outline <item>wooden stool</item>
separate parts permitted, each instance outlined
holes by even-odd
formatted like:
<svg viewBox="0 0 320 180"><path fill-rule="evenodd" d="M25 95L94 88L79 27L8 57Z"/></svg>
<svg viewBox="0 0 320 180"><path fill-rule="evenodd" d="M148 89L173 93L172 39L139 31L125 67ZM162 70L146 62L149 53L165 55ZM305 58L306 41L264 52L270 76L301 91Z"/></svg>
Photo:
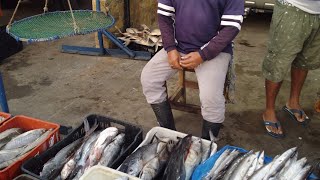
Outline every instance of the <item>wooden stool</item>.
<svg viewBox="0 0 320 180"><path fill-rule="evenodd" d="M186 71L189 72L196 72L193 70L189 70L185 69L187 70L179 70L179 79L177 83L177 90L169 97L169 101L171 105L171 108L174 109L187 112L198 114L201 114L201 109L199 105L189 104L186 101L186 88L199 89L198 84L197 82L186 80Z"/></svg>

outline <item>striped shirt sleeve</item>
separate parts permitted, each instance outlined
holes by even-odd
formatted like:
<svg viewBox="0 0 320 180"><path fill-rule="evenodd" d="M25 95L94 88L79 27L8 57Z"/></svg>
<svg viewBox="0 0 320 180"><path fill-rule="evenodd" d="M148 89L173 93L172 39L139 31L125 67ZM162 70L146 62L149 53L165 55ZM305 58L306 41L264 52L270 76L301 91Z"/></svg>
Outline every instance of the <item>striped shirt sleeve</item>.
<svg viewBox="0 0 320 180"><path fill-rule="evenodd" d="M157 12L158 16L158 22L162 37L163 45L164 49L168 52L174 49L176 49L176 46L174 32L174 21L175 9L173 5L171 0L158 0L158 8Z"/></svg>
<svg viewBox="0 0 320 180"><path fill-rule="evenodd" d="M243 21L244 5L244 1L242 0L227 0L226 5L224 9L223 14L221 18L221 24L219 32L217 36L216 36L212 39L199 50L199 53L203 60L210 60L216 57L219 53L223 51L225 47L231 43L237 35L241 29L241 25Z"/></svg>
<svg viewBox="0 0 320 180"><path fill-rule="evenodd" d="M243 21L244 7L244 1L242 0L227 0L223 14L221 18L221 26L230 26L235 27L239 30L241 30L241 25Z"/></svg>

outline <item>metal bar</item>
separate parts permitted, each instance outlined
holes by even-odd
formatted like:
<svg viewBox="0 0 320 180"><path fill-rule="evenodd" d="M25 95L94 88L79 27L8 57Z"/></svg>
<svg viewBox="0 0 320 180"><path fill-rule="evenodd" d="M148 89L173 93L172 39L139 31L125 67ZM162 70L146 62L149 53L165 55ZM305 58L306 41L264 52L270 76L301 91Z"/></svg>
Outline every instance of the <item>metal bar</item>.
<svg viewBox="0 0 320 180"><path fill-rule="evenodd" d="M123 58L127 58L138 60L142 60L147 61L151 59L151 54L150 52L142 51L133 51L135 55L133 58L129 57L127 53L120 49L106 49L105 47L105 51L109 54L103 54L103 56L109 56ZM101 48L88 47L76 46L62 45L61 51L65 53L77 54L86 55L97 56L101 56L100 49Z"/></svg>
<svg viewBox="0 0 320 180"><path fill-rule="evenodd" d="M135 53L127 47L124 45L122 43L118 38L111 33L105 30L103 30L102 33L106 36L114 43L120 48L128 54L128 56L132 58L135 57Z"/></svg>
<svg viewBox="0 0 320 180"><path fill-rule="evenodd" d="M2 77L1 72L0 74L0 99L1 107L3 112L9 113L9 108L7 102L6 93L5 95L5 90Z"/></svg>

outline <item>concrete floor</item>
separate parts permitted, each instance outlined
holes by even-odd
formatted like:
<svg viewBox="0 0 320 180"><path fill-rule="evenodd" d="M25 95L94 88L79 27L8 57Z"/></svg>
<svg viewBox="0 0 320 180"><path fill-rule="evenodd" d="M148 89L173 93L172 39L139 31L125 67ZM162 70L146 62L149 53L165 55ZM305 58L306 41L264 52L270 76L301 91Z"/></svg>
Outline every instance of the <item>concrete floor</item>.
<svg viewBox="0 0 320 180"><path fill-rule="evenodd" d="M97 113L130 122L141 126L145 133L157 124L153 113L150 107L146 102L141 90L140 73L146 62L108 57L94 57L60 53L61 44L89 46L94 46L93 34L89 35L73 37L50 42L27 44L22 51L1 62L1 71L3 75L11 113L16 115L21 114L75 127L80 124L83 117L88 114ZM320 156L320 114L313 111L313 106L317 98L317 92L320 92L320 69L310 72L302 92L301 103L312 121L309 127L305 128L299 126L288 117L281 109L288 97L289 93L290 80L289 73L284 82L277 101L278 115L288 136L284 139L275 139L267 135L262 124L261 116L264 106L264 79L261 73L261 64L265 54L271 16L258 14L249 16L244 22L242 31L235 41L235 50L237 81L236 104L227 105L226 120L221 135L221 139L218 143L219 147L228 144L256 150L265 150L267 154L273 156L293 146L299 146L300 156L307 156L310 161ZM178 111L174 111L175 122L178 130L187 133L191 133L199 136L201 128L201 116ZM199 103L197 91L188 91L188 97L191 102ZM171 79L169 83L169 92L173 92L176 79ZM6 16L1 18L2 22L8 19L9 12L5 11Z"/></svg>

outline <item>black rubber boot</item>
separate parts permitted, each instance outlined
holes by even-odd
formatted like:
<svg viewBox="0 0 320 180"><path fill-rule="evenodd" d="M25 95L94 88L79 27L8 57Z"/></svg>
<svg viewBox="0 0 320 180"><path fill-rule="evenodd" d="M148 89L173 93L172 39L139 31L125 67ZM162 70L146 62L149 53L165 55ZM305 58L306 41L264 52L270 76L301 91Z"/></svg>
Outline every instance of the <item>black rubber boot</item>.
<svg viewBox="0 0 320 180"><path fill-rule="evenodd" d="M164 127L169 129L176 130L175 126L172 112L170 104L167 99L166 101L165 101L161 103L155 104L151 104L151 106L156 116L158 122L161 127Z"/></svg>
<svg viewBox="0 0 320 180"><path fill-rule="evenodd" d="M210 131L211 131L213 135L213 136L217 137L219 133L220 129L222 125L222 123L214 123L204 120L203 119L202 130L202 138L205 139L210 140L209 130Z"/></svg>

